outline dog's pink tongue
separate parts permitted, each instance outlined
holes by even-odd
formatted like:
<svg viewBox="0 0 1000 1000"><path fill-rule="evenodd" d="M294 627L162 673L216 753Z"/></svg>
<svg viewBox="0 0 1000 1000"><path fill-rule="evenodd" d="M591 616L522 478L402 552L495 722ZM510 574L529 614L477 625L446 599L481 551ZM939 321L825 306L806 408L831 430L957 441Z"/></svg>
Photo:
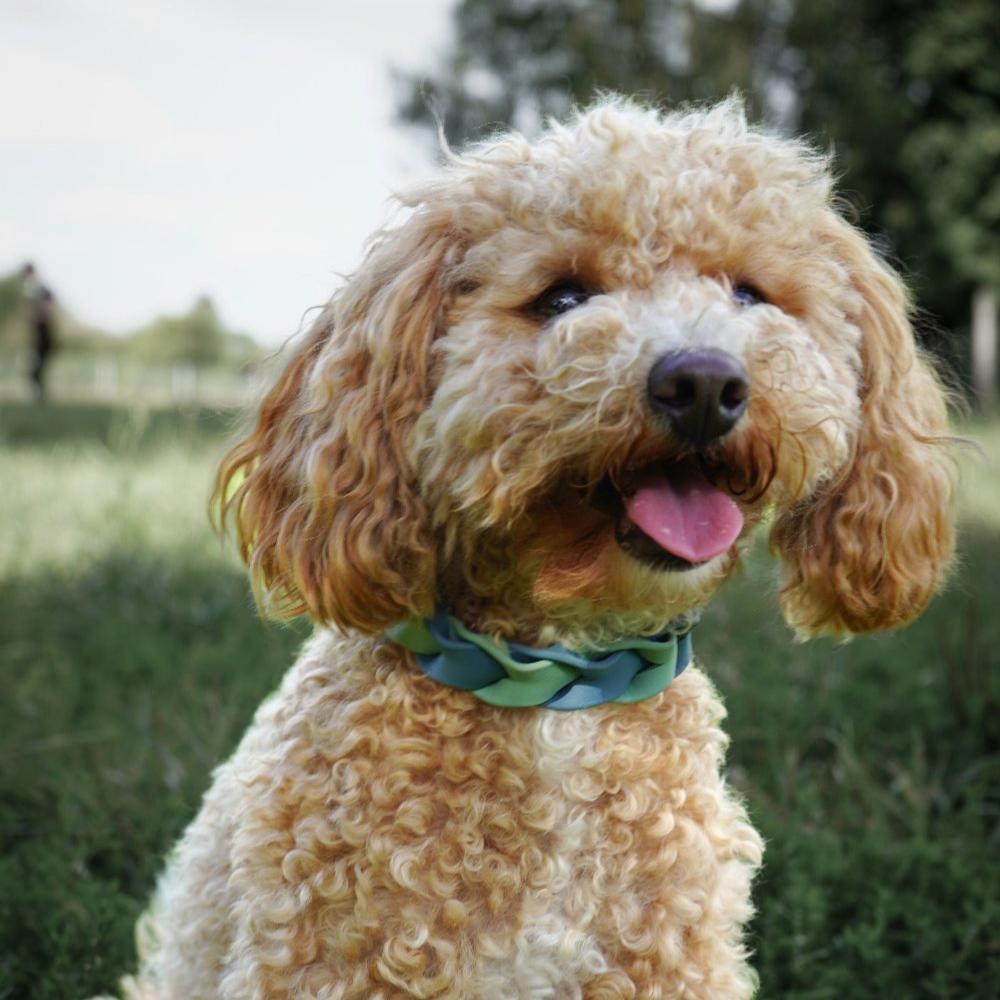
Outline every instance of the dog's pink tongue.
<svg viewBox="0 0 1000 1000"><path fill-rule="evenodd" d="M703 562L727 550L737 538L743 526L743 516L737 505L729 496L712 486L694 465L685 464L671 468L670 475L659 473L647 477L626 504L627 515L647 535L665 550L692 563Z"/></svg>

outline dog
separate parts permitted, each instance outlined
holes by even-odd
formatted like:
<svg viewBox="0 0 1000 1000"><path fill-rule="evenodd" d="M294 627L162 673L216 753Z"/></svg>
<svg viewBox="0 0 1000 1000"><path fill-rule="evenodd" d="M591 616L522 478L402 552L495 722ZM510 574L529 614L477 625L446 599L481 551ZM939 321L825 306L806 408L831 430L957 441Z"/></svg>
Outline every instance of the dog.
<svg viewBox="0 0 1000 1000"><path fill-rule="evenodd" d="M689 661L698 610L734 570L756 524L770 518L770 546L782 565L781 610L799 637L897 628L918 615L944 578L954 546L946 393L914 343L903 284L836 208L828 158L746 122L739 100L674 114L607 97L533 141L507 133L447 158L439 175L403 198L405 217L376 235L359 270L329 303L266 398L254 427L222 463L217 491L265 608L282 615L308 614L319 627L276 693L263 704L233 757L217 770L200 812L173 853L140 933L142 967L124 986L129 998L312 998L326 1000L550 998L750 998L756 987L744 935L763 844L724 778L723 707L707 676Z"/></svg>

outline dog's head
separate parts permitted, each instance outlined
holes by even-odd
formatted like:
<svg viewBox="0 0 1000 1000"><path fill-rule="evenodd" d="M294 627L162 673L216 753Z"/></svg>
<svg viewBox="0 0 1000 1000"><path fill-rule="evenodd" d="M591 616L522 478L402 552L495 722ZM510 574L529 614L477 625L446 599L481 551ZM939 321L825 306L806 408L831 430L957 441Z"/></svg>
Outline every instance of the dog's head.
<svg viewBox="0 0 1000 1000"><path fill-rule="evenodd" d="M377 236L361 269L331 302L264 403L255 430L229 454L220 472L219 491L256 579L271 607L373 632L412 614L427 615L439 601L497 631L597 635L656 628L703 602L734 567L742 540L767 509L773 509L772 545L787 569L781 602L789 622L801 633L864 631L900 625L921 611L952 554L951 469L945 441L945 401L937 380L914 346L903 285L833 207L827 163L798 144L748 128L737 103L676 117L611 100L533 143L511 134L451 158L438 178L410 196L406 221Z"/></svg>

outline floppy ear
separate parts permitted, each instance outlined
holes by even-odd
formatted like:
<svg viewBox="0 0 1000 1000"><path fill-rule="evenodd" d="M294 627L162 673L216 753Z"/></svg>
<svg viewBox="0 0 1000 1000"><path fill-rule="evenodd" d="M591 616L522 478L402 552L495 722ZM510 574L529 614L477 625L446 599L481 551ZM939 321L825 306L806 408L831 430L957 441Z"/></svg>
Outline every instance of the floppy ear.
<svg viewBox="0 0 1000 1000"><path fill-rule="evenodd" d="M780 514L771 532L771 546L785 561L787 573L781 604L788 622L801 634L862 632L899 626L920 614L939 584L954 552L952 511L954 467L949 450L945 394L933 371L915 345L908 318L906 292L896 275L877 259L860 233L838 218L832 218L828 235L852 278L860 300L854 322L861 331L861 409L851 458L840 472L820 486L814 495Z"/></svg>
<svg viewBox="0 0 1000 1000"><path fill-rule="evenodd" d="M411 614L429 615L434 603L435 550L427 528L427 517L407 455L407 438L427 399L429 352L443 315L443 275L452 246L446 222L424 207L397 230L383 234L370 251L360 271L331 302L265 400L253 431L226 456L217 475L216 496L223 524L231 518L260 603L282 617L306 612L319 621L374 632Z"/></svg>

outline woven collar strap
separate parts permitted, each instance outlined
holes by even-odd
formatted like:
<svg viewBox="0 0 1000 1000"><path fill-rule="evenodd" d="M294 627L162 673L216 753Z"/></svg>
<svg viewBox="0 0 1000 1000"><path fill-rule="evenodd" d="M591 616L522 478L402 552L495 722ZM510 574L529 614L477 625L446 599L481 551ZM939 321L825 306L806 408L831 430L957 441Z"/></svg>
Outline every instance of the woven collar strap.
<svg viewBox="0 0 1000 1000"><path fill-rule="evenodd" d="M439 609L432 619L413 618L392 628L387 635L393 642L411 651L421 670L431 678L452 687L469 691L485 703L505 707L542 707L560 710L582 709L610 702L627 704L644 700L662 692L691 662L690 624L682 630L669 630L657 636L628 639L582 655L556 645L541 649L514 643L500 643L467 630L458 620Z"/></svg>

